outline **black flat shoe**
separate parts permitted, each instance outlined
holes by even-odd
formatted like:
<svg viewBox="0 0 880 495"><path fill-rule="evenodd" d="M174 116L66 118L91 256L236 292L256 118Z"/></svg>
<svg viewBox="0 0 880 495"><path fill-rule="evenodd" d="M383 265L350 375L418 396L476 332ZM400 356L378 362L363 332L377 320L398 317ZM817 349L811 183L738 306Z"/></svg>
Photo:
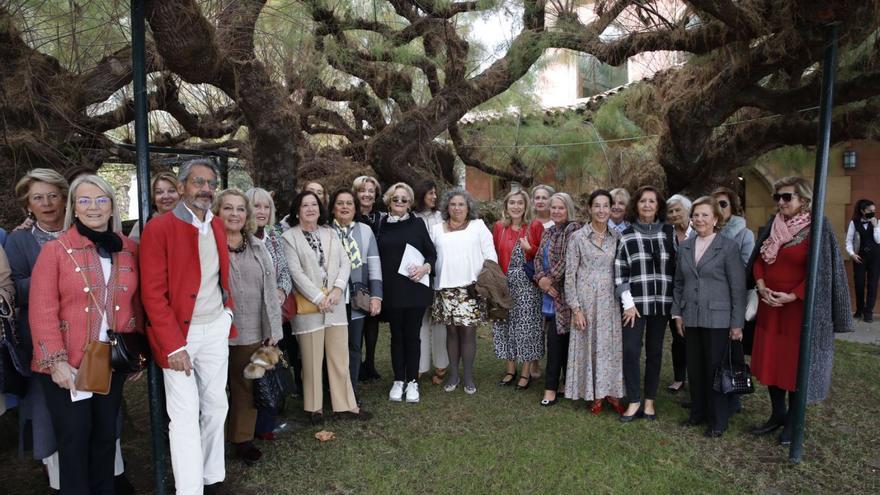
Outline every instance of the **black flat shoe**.
<svg viewBox="0 0 880 495"><path fill-rule="evenodd" d="M500 387L506 387L511 385L515 383L516 374L512 373L505 373L504 377L496 384ZM506 378L511 377L508 379Z"/></svg>
<svg viewBox="0 0 880 495"><path fill-rule="evenodd" d="M310 424L314 426L318 426L323 424L325 420L324 416L322 412L311 412L309 420L310 420Z"/></svg>
<svg viewBox="0 0 880 495"><path fill-rule="evenodd" d="M677 393L683 389L685 385L686 384L682 381L677 387L670 385L667 387L667 391L674 394Z"/></svg>
<svg viewBox="0 0 880 495"><path fill-rule="evenodd" d="M751 430L751 433L754 435L759 436L771 433L784 425L784 421L777 421L771 419L762 425Z"/></svg>
<svg viewBox="0 0 880 495"><path fill-rule="evenodd" d="M711 429L706 430L704 434L705 437L712 438L718 438L722 436L724 432L723 430L717 430L713 429L709 428Z"/></svg>
<svg viewBox="0 0 880 495"><path fill-rule="evenodd" d="M557 397L551 400L543 399L539 402L542 407L550 407L555 405L559 402L559 398L557 395Z"/></svg>
<svg viewBox="0 0 880 495"><path fill-rule="evenodd" d="M873 321L873 316L868 314L866 314L863 319L864 322L868 323L872 323Z"/></svg>
<svg viewBox="0 0 880 495"><path fill-rule="evenodd" d="M633 421L642 417L639 413L640 412L636 412L635 414L627 416L628 415L622 414L618 418L621 423L628 423L633 422Z"/></svg>
<svg viewBox="0 0 880 495"><path fill-rule="evenodd" d="M858 319L863 317L863 313L860 311L858 311L854 313L853 316L854 319Z"/></svg>
<svg viewBox="0 0 880 495"><path fill-rule="evenodd" d="M515 390L525 390L529 388L531 380L531 377L527 375L528 376L520 376L519 380L515 386ZM525 380L525 384L524 385L522 384L523 380Z"/></svg>
<svg viewBox="0 0 880 495"><path fill-rule="evenodd" d="M355 413L350 411L338 412L333 415L335 420L369 421L372 417L372 414L361 409L358 413Z"/></svg>
<svg viewBox="0 0 880 495"><path fill-rule="evenodd" d="M656 410L654 414L649 414L642 412L640 413L643 418L650 421L655 421L659 418L656 412Z"/></svg>

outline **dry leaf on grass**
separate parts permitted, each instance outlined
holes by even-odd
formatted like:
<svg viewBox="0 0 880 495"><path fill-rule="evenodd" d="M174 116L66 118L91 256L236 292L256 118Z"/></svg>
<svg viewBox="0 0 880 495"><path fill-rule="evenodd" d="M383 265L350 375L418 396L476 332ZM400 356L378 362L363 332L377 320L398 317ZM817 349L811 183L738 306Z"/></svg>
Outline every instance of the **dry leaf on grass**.
<svg viewBox="0 0 880 495"><path fill-rule="evenodd" d="M326 442L335 439L335 434L332 432L324 430L323 430L321 431L320 431L315 434L315 438L319 440L321 442Z"/></svg>

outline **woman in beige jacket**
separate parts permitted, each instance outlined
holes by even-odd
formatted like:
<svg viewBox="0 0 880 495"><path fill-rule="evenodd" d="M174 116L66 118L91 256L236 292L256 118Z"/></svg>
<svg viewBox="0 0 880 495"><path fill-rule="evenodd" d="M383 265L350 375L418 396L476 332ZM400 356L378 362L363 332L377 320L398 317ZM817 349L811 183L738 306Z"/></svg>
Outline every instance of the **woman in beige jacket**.
<svg viewBox="0 0 880 495"><path fill-rule="evenodd" d="M294 198L288 220L292 228L283 234L285 254L292 275L294 288L298 293L317 307L317 311L305 314L298 307L298 313L291 321L292 333L296 336L301 352L304 395L304 409L311 414L312 424L323 423L322 363L326 357L332 407L337 416L344 419L369 419L370 415L358 409L349 374L347 319L343 294L349 278L351 266L337 234L326 225L326 210L317 195L309 191L303 191Z"/></svg>

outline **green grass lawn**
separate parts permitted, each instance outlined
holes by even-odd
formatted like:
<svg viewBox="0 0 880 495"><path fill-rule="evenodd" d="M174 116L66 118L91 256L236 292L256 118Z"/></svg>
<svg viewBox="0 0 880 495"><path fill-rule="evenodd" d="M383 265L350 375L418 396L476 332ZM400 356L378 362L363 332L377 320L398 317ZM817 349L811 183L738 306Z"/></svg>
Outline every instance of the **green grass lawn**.
<svg viewBox="0 0 880 495"><path fill-rule="evenodd" d="M259 464L249 468L231 457L227 459L228 481L245 493L270 494L336 493L441 494L494 493L880 493L880 436L877 419L880 414L880 346L838 342L832 395L828 402L809 408L804 462L795 466L788 462L788 449L775 444L775 436L755 438L746 431L765 420L770 410L764 387L744 400L744 412L732 418L729 432L721 439L706 439L700 429L687 429L679 425L688 412L677 404L685 394L671 395L664 390L671 377L671 360L666 352L658 406L659 421L621 424L610 410L597 417L588 413L585 402L563 401L551 409L540 407L542 381L521 392L495 386L504 366L492 355L490 330L481 329L477 362L477 395L467 396L460 388L451 394L425 382L420 404L388 403L390 369L387 332L381 333L379 362L383 380L361 387L366 409L376 416L369 422L328 422L323 428L335 433L336 439L322 444L313 437L321 428L308 426L299 401L289 404L283 416L297 427L273 443L257 442L265 454ZM151 491L149 432L145 380L127 387L129 418L123 445L131 479L145 494ZM46 493L38 464L16 459L15 413L0 418L0 485L19 494Z"/></svg>

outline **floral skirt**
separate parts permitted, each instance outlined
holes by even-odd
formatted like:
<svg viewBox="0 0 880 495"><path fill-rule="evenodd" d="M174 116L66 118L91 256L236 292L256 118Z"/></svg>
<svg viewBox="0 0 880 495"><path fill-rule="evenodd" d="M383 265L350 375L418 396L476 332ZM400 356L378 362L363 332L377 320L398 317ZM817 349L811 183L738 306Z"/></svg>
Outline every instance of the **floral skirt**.
<svg viewBox="0 0 880 495"><path fill-rule="evenodd" d="M485 302L477 297L471 297L468 292L468 287L442 289L436 292L432 313L433 320L437 323L453 326L475 326L484 322L487 311Z"/></svg>

